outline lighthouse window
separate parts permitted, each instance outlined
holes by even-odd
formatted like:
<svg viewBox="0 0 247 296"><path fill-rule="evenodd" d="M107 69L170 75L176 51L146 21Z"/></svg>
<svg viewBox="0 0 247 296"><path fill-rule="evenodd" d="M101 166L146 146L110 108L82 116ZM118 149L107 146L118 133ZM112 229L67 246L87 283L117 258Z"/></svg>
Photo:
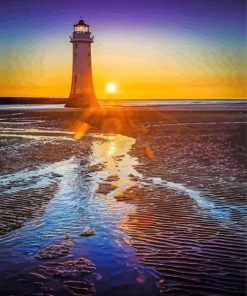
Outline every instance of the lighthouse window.
<svg viewBox="0 0 247 296"><path fill-rule="evenodd" d="M77 43L75 43L75 47L77 48Z"/></svg>
<svg viewBox="0 0 247 296"><path fill-rule="evenodd" d="M75 32L80 33L84 33L89 31L89 30L87 26L75 26Z"/></svg>

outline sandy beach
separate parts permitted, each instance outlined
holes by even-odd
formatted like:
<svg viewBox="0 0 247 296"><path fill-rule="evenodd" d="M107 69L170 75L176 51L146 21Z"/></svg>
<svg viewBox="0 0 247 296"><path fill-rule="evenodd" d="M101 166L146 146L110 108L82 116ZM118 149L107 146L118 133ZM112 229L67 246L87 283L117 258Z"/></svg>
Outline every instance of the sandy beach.
<svg viewBox="0 0 247 296"><path fill-rule="evenodd" d="M132 107L104 107L99 117L93 114L86 118L80 109L50 108L0 108L0 168L0 187L1 195L0 212L0 255L1 295L127 295L164 295L218 295L245 295L246 283L245 277L246 237L245 222L246 210L246 115L243 106L223 105ZM87 120L88 130L76 140L75 135ZM87 225L96 231L90 236L80 235Z"/></svg>

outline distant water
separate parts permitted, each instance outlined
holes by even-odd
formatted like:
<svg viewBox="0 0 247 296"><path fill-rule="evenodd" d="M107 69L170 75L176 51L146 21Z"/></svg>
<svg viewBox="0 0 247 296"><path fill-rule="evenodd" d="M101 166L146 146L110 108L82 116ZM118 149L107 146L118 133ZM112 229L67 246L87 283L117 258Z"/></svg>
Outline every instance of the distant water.
<svg viewBox="0 0 247 296"><path fill-rule="evenodd" d="M25 110L42 109L60 109L64 108L64 104L10 104L8 105L0 105L0 110L13 110L11 109L18 110Z"/></svg>
<svg viewBox="0 0 247 296"><path fill-rule="evenodd" d="M192 99L187 100L183 99L179 100L156 99L137 100L133 100L129 99L131 100L116 100L106 101L102 100L100 101L102 105L110 105L131 106L154 106L175 105L180 105L201 104L241 104L246 105L247 101L243 100L230 99L228 100L212 100L214 99L206 100L190 100Z"/></svg>
<svg viewBox="0 0 247 296"><path fill-rule="evenodd" d="M114 100L100 100L100 104L103 106L140 106L138 107L145 106L160 106L189 105L216 105L214 106L220 105L224 105L231 106L229 105L237 106L241 108L247 108L247 100L232 99L226 100L221 99L215 100L211 99L199 100L194 100L190 99L186 100L185 99L179 100L155 99L136 100L132 99L120 100L116 99ZM17 110L43 109L60 109L64 108L64 104L11 104L9 105L0 105L0 110L19 109Z"/></svg>

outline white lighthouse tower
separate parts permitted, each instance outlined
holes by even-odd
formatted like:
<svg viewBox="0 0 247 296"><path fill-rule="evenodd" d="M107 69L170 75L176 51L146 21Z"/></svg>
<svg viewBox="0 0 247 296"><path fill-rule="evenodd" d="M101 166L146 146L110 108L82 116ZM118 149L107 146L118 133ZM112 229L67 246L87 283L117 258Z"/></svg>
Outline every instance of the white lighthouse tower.
<svg viewBox="0 0 247 296"><path fill-rule="evenodd" d="M67 104L65 105L68 107L95 107L99 106L94 91L92 75L91 58L91 44L93 41L93 37L90 32L89 27L81 18L78 23L74 25L74 32L70 37L70 41L73 46L73 57L72 76L72 80L70 96Z"/></svg>

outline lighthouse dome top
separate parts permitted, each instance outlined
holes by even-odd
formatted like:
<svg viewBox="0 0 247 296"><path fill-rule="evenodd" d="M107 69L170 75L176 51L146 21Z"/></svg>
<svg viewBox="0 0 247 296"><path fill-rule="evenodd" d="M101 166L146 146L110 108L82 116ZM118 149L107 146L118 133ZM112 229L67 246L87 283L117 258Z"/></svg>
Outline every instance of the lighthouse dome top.
<svg viewBox="0 0 247 296"><path fill-rule="evenodd" d="M85 23L83 19L80 19L78 23L74 24L74 30L75 32L82 33L89 32L89 25Z"/></svg>
<svg viewBox="0 0 247 296"><path fill-rule="evenodd" d="M90 27L89 26L89 25L85 23L83 19L81 18L78 23L77 23L73 26L78 26L82 25Z"/></svg>

